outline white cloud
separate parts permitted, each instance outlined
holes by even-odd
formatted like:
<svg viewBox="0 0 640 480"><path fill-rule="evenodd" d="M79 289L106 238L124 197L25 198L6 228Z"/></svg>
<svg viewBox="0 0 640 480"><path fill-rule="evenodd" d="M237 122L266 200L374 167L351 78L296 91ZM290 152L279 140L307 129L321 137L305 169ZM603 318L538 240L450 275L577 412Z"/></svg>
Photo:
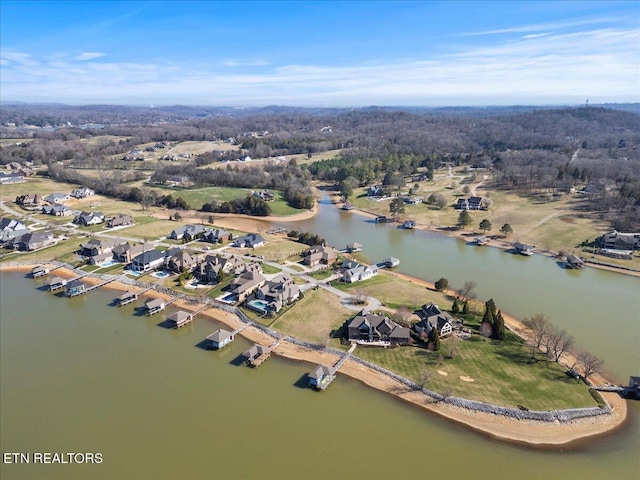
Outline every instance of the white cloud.
<svg viewBox="0 0 640 480"><path fill-rule="evenodd" d="M613 24L621 22L619 18L605 17L600 17L596 18L588 18L557 22L552 22L540 24L521 25L521 26L474 32L468 32L459 36L478 36L493 35L509 33L517 33L534 32L548 30L556 30L573 28L583 26L594 25Z"/></svg>
<svg viewBox="0 0 640 480"><path fill-rule="evenodd" d="M521 38L526 39L532 39L541 37L551 35L551 33L539 33L537 34L533 34L525 35Z"/></svg>
<svg viewBox="0 0 640 480"><path fill-rule="evenodd" d="M589 97L594 101L637 101L640 97L640 87L637 81L640 64L640 30L598 29L593 31L562 34L528 35L513 41L486 46L461 48L456 53L420 60L371 63L347 66L285 65L259 69L241 68L251 62L236 62L231 73L220 69L219 65L192 64L67 62L60 60L39 63L27 54L2 55L3 74L0 80L4 99L63 101L72 103L105 102L134 103L206 103L240 105L276 103L310 105L427 104L567 103Z"/></svg>
<svg viewBox="0 0 640 480"><path fill-rule="evenodd" d="M105 54L104 53L94 52L82 52L82 53L76 56L75 59L81 61L91 60L105 56Z"/></svg>

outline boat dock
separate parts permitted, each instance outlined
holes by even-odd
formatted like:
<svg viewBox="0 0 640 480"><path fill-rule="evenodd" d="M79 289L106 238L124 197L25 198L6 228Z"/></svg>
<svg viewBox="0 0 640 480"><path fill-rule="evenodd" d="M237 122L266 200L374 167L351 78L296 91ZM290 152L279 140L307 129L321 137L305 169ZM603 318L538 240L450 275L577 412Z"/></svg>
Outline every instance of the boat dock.
<svg viewBox="0 0 640 480"><path fill-rule="evenodd" d="M247 359L246 361L248 365L255 368L259 366L270 357L271 352L280 344L283 339L282 337L274 342L271 346L267 347L258 344L254 344L254 346L243 354Z"/></svg>
<svg viewBox="0 0 640 480"><path fill-rule="evenodd" d="M171 315L167 317L167 321L174 323L174 328L178 329L192 322L194 314L185 311L179 310Z"/></svg>
<svg viewBox="0 0 640 480"><path fill-rule="evenodd" d="M229 344L232 343L236 335L249 326L251 324L246 324L230 332L230 331L223 329L217 330L206 337L209 347L213 349L220 349Z"/></svg>
<svg viewBox="0 0 640 480"><path fill-rule="evenodd" d="M309 385L313 388L320 391L324 390L335 380L337 371L349 358L357 346L354 342L347 353L340 358L332 367L320 364L308 375L309 381Z"/></svg>
<svg viewBox="0 0 640 480"><path fill-rule="evenodd" d="M115 300L118 306L123 306L136 301L138 297L149 290L153 289L153 287L149 287L139 292L127 291L121 295Z"/></svg>

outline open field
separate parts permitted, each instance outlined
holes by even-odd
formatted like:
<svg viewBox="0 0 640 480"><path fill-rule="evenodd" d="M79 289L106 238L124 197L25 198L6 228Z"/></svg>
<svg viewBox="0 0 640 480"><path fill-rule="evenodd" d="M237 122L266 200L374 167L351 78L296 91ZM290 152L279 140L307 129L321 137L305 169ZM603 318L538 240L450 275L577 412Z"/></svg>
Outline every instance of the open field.
<svg viewBox="0 0 640 480"><path fill-rule="evenodd" d="M78 188L77 185L60 182L56 182L45 177L32 176L27 178L25 182L7 185L0 185L0 199L4 201L9 201L13 202L17 196L29 193L36 193L44 197L52 193L61 192L69 193L73 190Z"/></svg>
<svg viewBox="0 0 640 480"><path fill-rule="evenodd" d="M252 250L233 248L226 249L230 253L246 255L264 256L265 259L276 262L282 262L286 260L291 261L296 261L300 259L299 254L308 248L308 246L288 239L279 235L271 235L263 233L261 235L265 238L266 244L263 246Z"/></svg>
<svg viewBox="0 0 640 480"><path fill-rule="evenodd" d="M338 297L322 289L305 291L304 298L298 301L293 307L278 318L271 326L272 327L289 335L315 343L324 344L329 340L329 336L332 330L340 328L343 324L353 313L341 305Z"/></svg>
<svg viewBox="0 0 640 480"><path fill-rule="evenodd" d="M432 302L439 305L441 309L448 310L451 305L453 300L446 295L440 292L436 292L425 287L412 282L407 281L383 271L380 271L377 275L368 280L363 281L350 284L338 281L332 283L333 286L341 290L355 294L356 291L361 291L380 300L389 308L396 309L404 305L412 311L419 308L425 303Z"/></svg>
<svg viewBox="0 0 640 480"><path fill-rule="evenodd" d="M474 336L469 340L459 341L459 352L454 359L446 358L447 344L455 340L451 339L443 340L440 353L414 347L403 347L394 349L356 348L355 355L409 378L418 381L426 370L431 375L426 387L440 393L446 392L452 395L497 404L514 407L522 405L530 409L540 409L547 410L582 407L592 407L596 405L585 384L566 375L563 368L556 364L542 361L532 364L528 363L528 349L522 346L521 339L510 333L504 342L497 342ZM459 377L468 377L466 382Z"/></svg>

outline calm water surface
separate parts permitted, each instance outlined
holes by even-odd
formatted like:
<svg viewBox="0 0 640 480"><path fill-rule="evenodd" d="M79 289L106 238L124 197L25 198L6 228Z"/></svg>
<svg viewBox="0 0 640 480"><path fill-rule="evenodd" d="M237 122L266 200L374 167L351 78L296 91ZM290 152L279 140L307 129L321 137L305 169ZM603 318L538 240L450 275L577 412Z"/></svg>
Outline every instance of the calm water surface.
<svg viewBox="0 0 640 480"><path fill-rule="evenodd" d="M101 290L77 299L59 298L36 288L43 282L24 278L20 273L3 273L0 277L0 442L2 452L102 452L105 461L99 465L2 465L1 478L404 478L571 479L634 477L640 468L639 402L631 403L630 421L616 433L564 449L536 450L494 441L340 376L330 389L320 394L303 387L304 377L313 365L273 357L258 370L235 365L234 359L250 345L241 338L221 353L197 347L219 325L202 317L180 330L167 330L158 325L165 317L136 316L132 305L121 308L108 306L116 294ZM522 259L491 249L475 249L453 240L421 232L408 232L366 223L361 218L330 209L324 207L315 222L330 222L336 229L323 235L338 246L353 240L365 244L365 253L375 260L391 255L401 258L403 271L432 280L444 275L453 283L476 280L480 297L493 296L506 311L523 317L542 310L606 360L612 372L621 378L638 372L638 279L588 269L575 275L540 257ZM320 223L306 222L309 230Z"/></svg>

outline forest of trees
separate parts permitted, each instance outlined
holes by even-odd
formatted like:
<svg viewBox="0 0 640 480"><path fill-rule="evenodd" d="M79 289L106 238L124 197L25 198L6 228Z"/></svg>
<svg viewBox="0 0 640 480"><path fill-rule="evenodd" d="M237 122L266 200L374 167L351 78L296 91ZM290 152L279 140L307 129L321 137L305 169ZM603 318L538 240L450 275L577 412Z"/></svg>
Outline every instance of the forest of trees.
<svg viewBox="0 0 640 480"><path fill-rule="evenodd" d="M213 185L284 190L290 205L307 208L310 200L309 180L329 181L353 187L377 183L393 188L404 184L410 177L420 171L428 176L445 162L455 165L486 165L493 169L496 187L528 194L547 193L551 195L570 191L573 186L599 182L603 188L585 198L584 208L599 213L619 230L640 229L640 151L636 148L640 141L640 117L638 105L628 105L628 110L598 107L562 108L424 109L416 108L310 109L279 107L240 110L221 107L165 107L161 108L106 106L75 107L58 105L16 104L3 106L0 116L2 138L29 139L3 145L0 149L0 164L27 161L51 166L59 162L72 168L125 169L123 162L116 159L138 145L156 141L221 140L233 138L241 148L226 153L214 152L196 156L190 164L164 166L155 171L152 181L163 182L173 175L187 176L195 186ZM314 163L304 168L292 165L245 169L240 174L233 169L199 168L247 154L253 158L322 152L340 149L339 157Z"/></svg>

